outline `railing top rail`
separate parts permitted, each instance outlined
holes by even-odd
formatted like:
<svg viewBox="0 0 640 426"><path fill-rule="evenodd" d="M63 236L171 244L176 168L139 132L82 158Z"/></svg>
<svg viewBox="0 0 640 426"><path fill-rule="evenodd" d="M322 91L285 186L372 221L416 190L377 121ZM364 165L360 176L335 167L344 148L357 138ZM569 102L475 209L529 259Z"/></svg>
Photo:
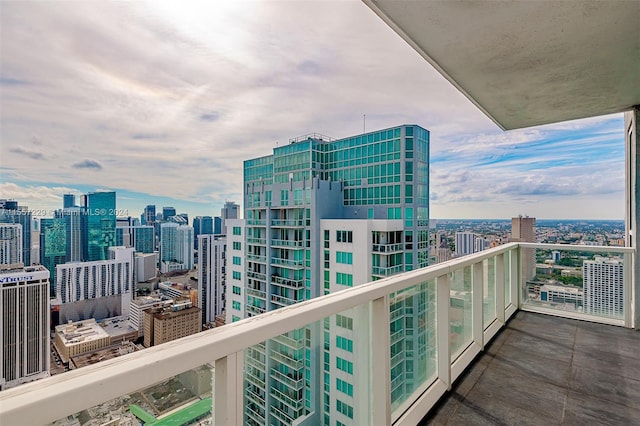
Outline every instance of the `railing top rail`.
<svg viewBox="0 0 640 426"><path fill-rule="evenodd" d="M561 244L535 243L519 242L520 247L524 248L528 248L571 251L598 252L621 253L634 253L635 249L632 247L608 246L575 245Z"/></svg>
<svg viewBox="0 0 640 426"><path fill-rule="evenodd" d="M432 266L396 275L286 307L211 330L189 336L137 352L4 391L0 393L0 424L22 424L26 420L18 417L36 401L43 409L37 418L29 419L34 423L47 423L52 418L61 418L69 414L152 385L183 372L212 362L299 327L402 290L518 248L523 243L511 243ZM100 393L94 391L97 381L100 385ZM133 373L138 380L129 380Z"/></svg>

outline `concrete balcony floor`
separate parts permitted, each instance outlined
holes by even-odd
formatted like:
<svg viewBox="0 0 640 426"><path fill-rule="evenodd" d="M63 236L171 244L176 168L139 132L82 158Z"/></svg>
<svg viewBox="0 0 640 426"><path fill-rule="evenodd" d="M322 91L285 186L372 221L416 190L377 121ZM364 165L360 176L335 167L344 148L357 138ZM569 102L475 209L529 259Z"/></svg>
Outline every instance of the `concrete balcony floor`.
<svg viewBox="0 0 640 426"><path fill-rule="evenodd" d="M453 386L420 424L439 425L625 425L640 424L640 333L635 330L519 311Z"/></svg>

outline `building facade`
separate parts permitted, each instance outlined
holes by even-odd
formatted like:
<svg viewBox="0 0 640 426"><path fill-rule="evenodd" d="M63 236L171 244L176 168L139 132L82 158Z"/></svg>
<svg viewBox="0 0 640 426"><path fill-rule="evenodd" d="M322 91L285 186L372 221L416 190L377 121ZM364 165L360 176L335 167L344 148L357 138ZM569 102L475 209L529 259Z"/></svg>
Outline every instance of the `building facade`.
<svg viewBox="0 0 640 426"><path fill-rule="evenodd" d="M476 235L471 232L456 232L455 237L455 250L457 256L463 256L471 254L475 252L476 244Z"/></svg>
<svg viewBox="0 0 640 426"><path fill-rule="evenodd" d="M226 225L227 227L226 221L230 219L235 219L239 218L239 205L234 202L230 201L226 201L224 205L221 209L221 215L220 217L221 221L221 225L220 234L227 234Z"/></svg>
<svg viewBox="0 0 640 426"><path fill-rule="evenodd" d="M144 311L144 346L148 347L157 345L196 333L201 332L201 316L200 309L192 305L191 301L187 300L176 301L170 306L159 308L151 308Z"/></svg>
<svg viewBox="0 0 640 426"><path fill-rule="evenodd" d="M0 223L0 265L9 268L9 269L24 266L23 258L22 229L22 225L18 224Z"/></svg>
<svg viewBox="0 0 640 426"><path fill-rule="evenodd" d="M595 260L583 261L583 300L584 312L588 314L622 318L624 313L624 265L622 259L614 259L602 257L596 257Z"/></svg>
<svg viewBox="0 0 640 426"><path fill-rule="evenodd" d="M193 227L172 222L161 223L160 242L160 269L162 273L178 270L188 270L193 269L194 265L193 242Z"/></svg>
<svg viewBox="0 0 640 426"><path fill-rule="evenodd" d="M50 354L49 291L49 271L42 266L30 266L6 271L0 271L0 390L44 377L49 376Z"/></svg>
<svg viewBox="0 0 640 426"><path fill-rule="evenodd" d="M108 248L116 245L115 229L116 227L116 196L115 192L95 192L84 195L87 219L86 261L91 261L104 260L108 259Z"/></svg>
<svg viewBox="0 0 640 426"><path fill-rule="evenodd" d="M32 214L28 207L19 205L17 201L12 200L0 199L0 223L7 223L20 224L22 227L22 255L23 263L28 266L32 264L31 257L31 251L32 239L31 235L32 227Z"/></svg>
<svg viewBox="0 0 640 426"><path fill-rule="evenodd" d="M209 235L214 234L213 219L211 216L196 216L193 221L194 235L194 249L197 249L199 235Z"/></svg>
<svg viewBox="0 0 640 426"><path fill-rule="evenodd" d="M210 235L199 235L198 240L198 254L199 258L198 275L198 297L199 301L198 306L201 310L202 314L202 324L215 322L215 317L222 314L225 308L226 266L226 258L227 242L225 238L218 237ZM244 259L239 256L233 256L232 261L235 265L242 266Z"/></svg>
<svg viewBox="0 0 640 426"><path fill-rule="evenodd" d="M246 265L229 278L227 322L232 322L241 311L248 317L284 307L341 289L429 265L429 225L429 132L419 126L406 125L337 140L316 134L291 140L289 145L274 148L272 155L244 161L244 199L246 227L239 229ZM344 329L345 324L358 324L366 329L366 322L358 321L365 313L351 312L321 324L311 324L246 351L245 424L291 425L303 420L316 424L364 424L374 422L358 402L367 398L367 373L358 368L358 359L367 355L358 345L357 329ZM427 371L414 371L419 359L431 356L427 351L428 329L434 325L425 315L434 292L422 287L391 302L397 312L393 324L393 350L405 354L394 358L392 404L400 404ZM412 325L423 324L421 337ZM230 248L227 263L236 254ZM312 383L323 383L324 388L314 387ZM329 387L342 393L328 392ZM324 343L311 345L311 341Z"/></svg>

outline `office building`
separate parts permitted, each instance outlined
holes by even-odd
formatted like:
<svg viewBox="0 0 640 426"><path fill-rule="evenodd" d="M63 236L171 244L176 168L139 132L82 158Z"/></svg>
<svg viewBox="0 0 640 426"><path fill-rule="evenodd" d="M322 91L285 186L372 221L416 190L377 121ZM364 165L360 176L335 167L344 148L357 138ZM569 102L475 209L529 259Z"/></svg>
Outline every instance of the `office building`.
<svg viewBox="0 0 640 426"><path fill-rule="evenodd" d="M108 248L116 245L115 233L116 223L116 196L115 192L94 192L84 196L87 218L87 237L86 246L87 248L85 260L90 261L104 260L108 259Z"/></svg>
<svg viewBox="0 0 640 426"><path fill-rule="evenodd" d="M157 273L158 257L158 253L141 253L135 252L135 273L137 283L148 281L156 277Z"/></svg>
<svg viewBox="0 0 640 426"><path fill-rule="evenodd" d="M176 216L176 209L173 207L163 207L162 212L162 220L166 221L170 218L174 216Z"/></svg>
<svg viewBox="0 0 640 426"><path fill-rule="evenodd" d="M584 312L588 314L622 318L624 311L624 265L622 259L614 259L602 257L597 257L593 260L583 261L583 300Z"/></svg>
<svg viewBox="0 0 640 426"><path fill-rule="evenodd" d="M172 304L174 300L159 297L154 295L155 296L146 296L138 297L131 301L130 310L130 323L133 328L137 330L139 336L144 336L144 311L150 308L156 308Z"/></svg>
<svg viewBox="0 0 640 426"><path fill-rule="evenodd" d="M210 235L214 234L213 222L213 218L210 216L196 216L193 221L194 235L194 249L197 249L198 239L198 235Z"/></svg>
<svg viewBox="0 0 640 426"><path fill-rule="evenodd" d="M73 262L77 262L85 260L87 256L87 250L86 243L88 235L87 233L88 219L86 209L83 207L70 206L56 212L56 218L61 218L65 221L66 233L66 261Z"/></svg>
<svg viewBox="0 0 640 426"><path fill-rule="evenodd" d="M156 220L156 206L154 205L147 205L145 208L141 217L141 224L144 225L152 225Z"/></svg>
<svg viewBox="0 0 640 426"><path fill-rule="evenodd" d="M30 266L0 272L0 391L23 383L49 376L50 350L49 297L49 271L42 266Z"/></svg>
<svg viewBox="0 0 640 426"><path fill-rule="evenodd" d="M202 324L214 322L216 316L222 315L225 307L226 269L225 260L226 262L227 239L210 235L199 235L198 240L198 250L199 262L198 269L198 306L201 310L202 314ZM240 256L234 255L231 259L233 264L241 267L245 260Z"/></svg>
<svg viewBox="0 0 640 426"><path fill-rule="evenodd" d="M70 320L79 321L91 318L101 319L123 315L128 315L134 287L134 252L133 248L117 247L110 247L108 254L110 259L98 261L65 263L57 266L56 279L56 296L55 305L59 307L60 323L65 323Z"/></svg>
<svg viewBox="0 0 640 426"><path fill-rule="evenodd" d="M20 224L22 227L22 257L24 265L32 265L31 254L32 238L31 234L32 226L32 212L25 206L20 206L17 201L14 200L0 199L0 223L7 223Z"/></svg>
<svg viewBox="0 0 640 426"><path fill-rule="evenodd" d="M76 198L74 194L63 194L63 207L64 209L68 208L77 207L76 204Z"/></svg>
<svg viewBox="0 0 640 426"><path fill-rule="evenodd" d="M64 264L67 260L66 256L67 252L67 230L66 223L64 218L44 218L40 220L40 258L41 264L50 271L51 293L51 297L55 297L56 283L57 265Z"/></svg>
<svg viewBox="0 0 640 426"><path fill-rule="evenodd" d="M230 201L226 201L224 205L221 210L221 228L220 233L225 235L227 231L226 228L226 220L231 219L235 219L239 218L239 206L234 202Z"/></svg>
<svg viewBox="0 0 640 426"><path fill-rule="evenodd" d="M455 237L455 250L457 256L463 256L471 254L475 252L476 245L475 244L476 238L477 238L475 234L471 232L456 232Z"/></svg>
<svg viewBox="0 0 640 426"><path fill-rule="evenodd" d="M246 227L233 225L225 231L240 242L246 265L233 265L233 258L238 256L232 245L227 256L228 280L227 322L277 309L335 291L427 265L429 260L428 215L428 180L429 132L419 126L407 125L338 140L316 134L291 140L290 144L274 148L272 155L244 161L244 199ZM365 356L359 337L345 326L354 323L361 313L353 311L341 316L339 321L307 326L285 335L286 344L275 339L262 347L247 352L244 363L247 374L245 424L293 424L308 415L317 416L306 421L318 424L362 424L374 422L369 413L358 409L358 400L366 397L368 373L358 367L358 358ZM433 292L421 287L417 292L400 296L391 303L400 320L393 322L394 336L392 343L403 354L393 359L392 371L413 371L393 381L392 403L396 404L413 391L433 363L431 347L433 319L427 309L433 298ZM304 335L324 336L324 344L308 348ZM339 394L331 390L336 386L349 392ZM321 363L323 359L340 359L337 363ZM419 323L427 326L415 329L410 325ZM255 386L256 382L266 382L266 387ZM326 383L325 388L308 383ZM297 349L292 352L287 347L293 344ZM284 374L271 374L274 369Z"/></svg>
<svg viewBox="0 0 640 426"><path fill-rule="evenodd" d="M193 269L194 264L193 255L193 228L186 225L182 225L174 222L166 222L161 224L160 229L160 269L162 273L180 270L188 270Z"/></svg>
<svg viewBox="0 0 640 426"><path fill-rule="evenodd" d="M144 311L144 346L149 347L157 345L196 333L201 332L201 316L200 309L194 306L190 300L176 300L174 303L168 306L157 308L150 308Z"/></svg>
<svg viewBox="0 0 640 426"><path fill-rule="evenodd" d="M137 253L153 253L155 249L155 240L154 227L149 225L124 225L116 227L116 242L118 246L134 247Z"/></svg>
<svg viewBox="0 0 640 426"><path fill-rule="evenodd" d="M18 224L0 223L0 269L11 269L24 266L23 260L22 225Z"/></svg>

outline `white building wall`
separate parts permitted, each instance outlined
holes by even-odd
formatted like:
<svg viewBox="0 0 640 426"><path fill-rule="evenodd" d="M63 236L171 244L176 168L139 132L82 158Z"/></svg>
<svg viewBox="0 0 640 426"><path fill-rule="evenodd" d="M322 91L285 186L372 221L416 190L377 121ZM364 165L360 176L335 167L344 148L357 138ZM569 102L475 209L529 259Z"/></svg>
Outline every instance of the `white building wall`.
<svg viewBox="0 0 640 426"><path fill-rule="evenodd" d="M215 321L215 315L221 315L225 308L225 291L226 267L225 262L226 240L225 238L216 239L215 235L205 234L200 234L198 237L198 251L199 255L198 278L198 289L199 307L203 315L203 323Z"/></svg>
<svg viewBox="0 0 640 426"><path fill-rule="evenodd" d="M229 324L235 320L245 318L246 290L246 257L245 253L246 247L246 225L244 219L227 219L226 223L228 231L226 237L227 244L226 261L226 323ZM241 265L233 265L233 256L239 257L243 260ZM241 289L239 294L234 293L234 287ZM240 229L240 235L234 234L234 229Z"/></svg>
<svg viewBox="0 0 640 426"><path fill-rule="evenodd" d="M612 259L599 257L592 261L584 261L583 266L583 303L585 313L590 314L617 317L621 317L624 313L624 285L623 281L624 273L624 269L623 262L618 259Z"/></svg>

